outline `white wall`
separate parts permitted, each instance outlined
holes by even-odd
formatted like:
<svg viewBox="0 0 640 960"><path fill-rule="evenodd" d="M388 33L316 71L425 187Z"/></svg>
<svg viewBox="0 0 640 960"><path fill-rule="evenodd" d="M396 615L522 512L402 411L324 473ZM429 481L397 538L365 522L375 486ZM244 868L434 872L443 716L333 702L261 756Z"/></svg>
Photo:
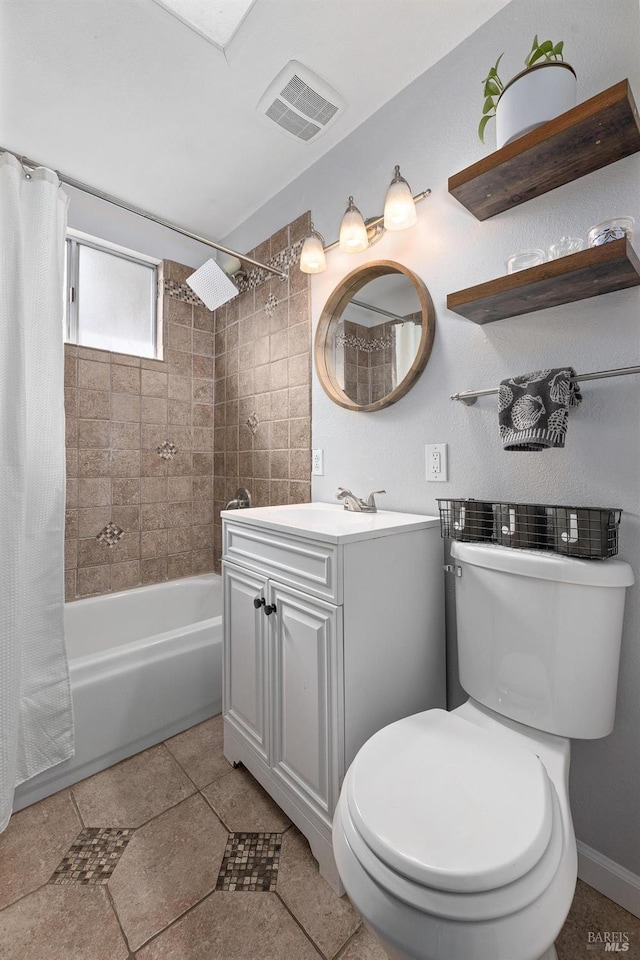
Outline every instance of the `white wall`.
<svg viewBox="0 0 640 960"><path fill-rule="evenodd" d="M354 256L330 252L327 272L312 279L314 325L330 292L346 273L369 260L396 259L420 274L432 292L438 323L433 353L420 381L406 397L390 408L373 414L351 413L330 402L313 376L313 447L325 448L325 477L314 478L313 499L332 500L339 483L362 493L385 487L384 508L435 513L437 495L617 506L624 508L621 553L638 571L640 490L640 376L585 383L583 405L571 414L566 450L537 453L503 453L499 440L495 402L482 399L473 409L448 399L451 392L496 386L504 376L569 363L581 372L640 363L640 293L639 288L481 327L446 310L446 293L504 274L508 254L532 247L546 247L563 235L584 236L590 226L613 215L635 215L640 233L639 155L633 156L481 224L447 193L447 177L493 150L493 130L482 148L475 133L481 106L481 81L501 50L506 78L519 71L534 33L565 41L565 50L578 75L578 100L583 100L627 76L640 98L639 21L638 0L574 0L560 5L556 0L512 0L511 4L385 106L226 239L246 250L310 206L318 230L333 241L350 192L365 216L380 214L385 190L398 161L414 192L429 187L434 193L419 206L419 222L412 230L387 236L369 252ZM640 585L628 591L616 731L603 741L575 743L571 787L578 838L635 873L640 875L640 833L637 829L640 789L638 734L640 727ZM449 443L450 482L427 485L424 478L424 443ZM448 641L450 662L455 667L454 624L451 603ZM451 701L460 697L452 668Z"/></svg>
<svg viewBox="0 0 640 960"><path fill-rule="evenodd" d="M208 259L216 257L216 251L177 233L93 196L65 185L63 188L70 198L68 226L102 239L161 260L166 259L197 267L201 266ZM211 237L215 242L221 238Z"/></svg>

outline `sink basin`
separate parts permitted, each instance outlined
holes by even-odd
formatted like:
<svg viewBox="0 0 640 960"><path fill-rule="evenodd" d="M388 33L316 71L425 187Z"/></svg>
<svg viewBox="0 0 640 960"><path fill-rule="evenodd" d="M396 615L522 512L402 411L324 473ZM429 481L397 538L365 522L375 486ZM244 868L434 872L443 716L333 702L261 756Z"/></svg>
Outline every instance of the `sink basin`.
<svg viewBox="0 0 640 960"><path fill-rule="evenodd" d="M268 528L283 533L291 533L326 542L340 543L390 535L400 530L408 531L440 525L437 517L380 510L376 513L363 513L347 511L341 504L312 502L308 503L222 511L221 516L225 520Z"/></svg>

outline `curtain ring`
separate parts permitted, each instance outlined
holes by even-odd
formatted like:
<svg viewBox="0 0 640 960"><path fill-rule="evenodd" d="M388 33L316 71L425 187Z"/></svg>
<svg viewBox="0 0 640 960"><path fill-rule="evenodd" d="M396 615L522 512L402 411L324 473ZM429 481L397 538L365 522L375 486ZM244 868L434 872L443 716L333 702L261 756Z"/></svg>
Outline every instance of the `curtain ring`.
<svg viewBox="0 0 640 960"><path fill-rule="evenodd" d="M26 180L31 180L32 176L25 166L26 157L23 156L18 158L23 170L24 174Z"/></svg>

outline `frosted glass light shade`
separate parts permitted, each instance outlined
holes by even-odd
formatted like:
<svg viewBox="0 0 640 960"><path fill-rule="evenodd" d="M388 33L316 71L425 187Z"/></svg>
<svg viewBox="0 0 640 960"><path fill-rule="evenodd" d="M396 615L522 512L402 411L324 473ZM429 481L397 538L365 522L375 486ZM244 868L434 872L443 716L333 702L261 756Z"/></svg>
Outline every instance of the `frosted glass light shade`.
<svg viewBox="0 0 640 960"><path fill-rule="evenodd" d="M387 191L384 210L384 229L392 231L399 231L413 226L417 221L417 214L411 190L408 183L400 174L399 166L395 167L395 175Z"/></svg>
<svg viewBox="0 0 640 960"><path fill-rule="evenodd" d="M339 247L343 252L358 253L364 251L369 245L365 224L360 212L354 204L353 197L349 197L349 205L343 217L340 230L339 243Z"/></svg>
<svg viewBox="0 0 640 960"><path fill-rule="evenodd" d="M299 266L301 271L307 274L317 274L323 272L326 268L326 260L323 245L320 238L315 234L306 238L302 247Z"/></svg>

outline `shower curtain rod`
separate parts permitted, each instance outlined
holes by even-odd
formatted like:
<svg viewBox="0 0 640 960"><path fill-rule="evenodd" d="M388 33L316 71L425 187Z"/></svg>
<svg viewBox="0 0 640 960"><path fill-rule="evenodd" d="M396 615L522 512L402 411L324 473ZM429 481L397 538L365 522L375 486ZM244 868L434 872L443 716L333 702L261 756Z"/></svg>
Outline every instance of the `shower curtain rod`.
<svg viewBox="0 0 640 960"><path fill-rule="evenodd" d="M278 276L283 280L287 279L288 274L283 271L196 234L134 206L90 186L65 175L56 170L55 172L61 182L65 184L155 223L181 235L259 268L263 269ZM36 169L38 167L52 168L34 161L7 148L0 147L0 153L9 153L16 157L24 168Z"/></svg>

